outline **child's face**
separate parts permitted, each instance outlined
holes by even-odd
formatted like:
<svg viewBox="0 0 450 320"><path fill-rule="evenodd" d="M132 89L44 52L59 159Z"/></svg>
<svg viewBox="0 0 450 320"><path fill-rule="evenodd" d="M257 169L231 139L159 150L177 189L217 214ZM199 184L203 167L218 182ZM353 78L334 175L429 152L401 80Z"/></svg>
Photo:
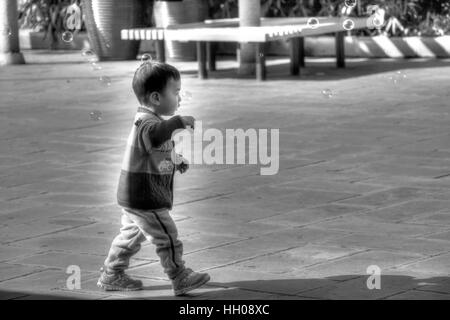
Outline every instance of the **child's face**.
<svg viewBox="0 0 450 320"><path fill-rule="evenodd" d="M159 107L158 105L156 111L162 115L169 116L173 115L178 108L181 100L180 95L181 85L181 81L179 80L170 79L167 84L165 89L160 95Z"/></svg>

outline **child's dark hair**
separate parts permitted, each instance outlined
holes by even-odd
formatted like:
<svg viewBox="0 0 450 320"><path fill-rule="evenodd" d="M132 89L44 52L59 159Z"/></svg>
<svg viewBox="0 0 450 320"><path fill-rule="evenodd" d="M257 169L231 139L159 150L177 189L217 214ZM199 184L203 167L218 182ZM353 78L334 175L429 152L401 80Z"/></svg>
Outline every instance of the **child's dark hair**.
<svg viewBox="0 0 450 320"><path fill-rule="evenodd" d="M132 84L133 90L136 96L140 103L144 105L148 103L147 99L151 92L157 92L162 93L170 79L176 80L180 80L180 74L178 70L171 65L165 63L159 62L144 62L136 71L133 80Z"/></svg>

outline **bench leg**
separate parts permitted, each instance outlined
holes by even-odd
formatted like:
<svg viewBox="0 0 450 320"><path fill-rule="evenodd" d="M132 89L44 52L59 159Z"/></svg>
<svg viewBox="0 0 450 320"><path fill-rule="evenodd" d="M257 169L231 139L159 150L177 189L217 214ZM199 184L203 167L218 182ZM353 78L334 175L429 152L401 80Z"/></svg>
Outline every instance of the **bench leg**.
<svg viewBox="0 0 450 320"><path fill-rule="evenodd" d="M197 41L199 42L196 42L197 51L198 71L198 75L200 79L205 79L209 76L207 75L206 60L206 43L201 41Z"/></svg>
<svg viewBox="0 0 450 320"><path fill-rule="evenodd" d="M156 50L157 60L164 63L165 61L166 63L165 52L165 47L164 40L157 40L156 43Z"/></svg>
<svg viewBox="0 0 450 320"><path fill-rule="evenodd" d="M213 42L207 42L206 47L207 54L208 68L209 71L216 71L216 44Z"/></svg>
<svg viewBox="0 0 450 320"><path fill-rule="evenodd" d="M300 67L305 67L305 59L304 42L304 37L299 37L299 53Z"/></svg>
<svg viewBox="0 0 450 320"><path fill-rule="evenodd" d="M343 32L337 32L335 35L336 51L337 67L340 68L345 68L345 46L344 37L345 33Z"/></svg>
<svg viewBox="0 0 450 320"><path fill-rule="evenodd" d="M266 74L265 53L265 43L257 43L256 46L256 80L263 81L266 79Z"/></svg>
<svg viewBox="0 0 450 320"><path fill-rule="evenodd" d="M300 49L299 51L300 43L300 39L301 38L297 37L295 38L291 38L290 41L290 74L293 75L299 75L300 71Z"/></svg>

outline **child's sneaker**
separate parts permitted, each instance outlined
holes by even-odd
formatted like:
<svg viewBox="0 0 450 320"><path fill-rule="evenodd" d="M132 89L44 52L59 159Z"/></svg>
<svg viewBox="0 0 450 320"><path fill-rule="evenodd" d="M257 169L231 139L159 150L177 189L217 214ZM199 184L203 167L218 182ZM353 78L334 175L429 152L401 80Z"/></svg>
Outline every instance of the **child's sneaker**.
<svg viewBox="0 0 450 320"><path fill-rule="evenodd" d="M120 271L115 273L107 273L102 267L101 271L102 271L100 278L98 279L97 286L106 291L132 291L141 290L143 286L142 281L133 279L128 276L124 271Z"/></svg>
<svg viewBox="0 0 450 320"><path fill-rule="evenodd" d="M205 284L210 280L210 276L206 273L198 273L187 267L180 275L175 278L172 282L173 289L176 296L184 295L184 294Z"/></svg>

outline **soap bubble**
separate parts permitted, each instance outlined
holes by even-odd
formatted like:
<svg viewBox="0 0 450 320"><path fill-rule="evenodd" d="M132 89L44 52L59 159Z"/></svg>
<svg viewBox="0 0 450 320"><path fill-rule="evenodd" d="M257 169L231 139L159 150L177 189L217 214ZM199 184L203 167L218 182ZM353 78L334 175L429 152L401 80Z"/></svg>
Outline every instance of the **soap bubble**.
<svg viewBox="0 0 450 320"><path fill-rule="evenodd" d="M317 29L315 28L319 27L319 23L320 24L318 19L316 18L309 18L307 22L307 26L311 28L312 29Z"/></svg>
<svg viewBox="0 0 450 320"><path fill-rule="evenodd" d="M98 64L96 62L92 62L91 65L94 71L102 70L102 67Z"/></svg>
<svg viewBox="0 0 450 320"><path fill-rule="evenodd" d="M387 78L395 85L401 82L406 79L407 79L407 75L403 72L402 71L398 71L392 75L389 75Z"/></svg>
<svg viewBox="0 0 450 320"><path fill-rule="evenodd" d="M102 112L97 110L93 110L95 111L90 112L90 119L96 121L98 121L102 119Z"/></svg>
<svg viewBox="0 0 450 320"><path fill-rule="evenodd" d="M101 76L99 79L100 82L104 85L109 87L110 85L111 87L111 78L107 76Z"/></svg>
<svg viewBox="0 0 450 320"><path fill-rule="evenodd" d="M90 50L91 49L87 49L82 51L82 56L86 57L90 57L95 55L94 51Z"/></svg>
<svg viewBox="0 0 450 320"><path fill-rule="evenodd" d="M151 55L147 53L146 53L142 55L141 58L141 63L151 62L153 59Z"/></svg>
<svg viewBox="0 0 450 320"><path fill-rule="evenodd" d="M97 62L97 58L95 52L93 50L87 49L82 51L82 56L85 57L86 60L91 63Z"/></svg>
<svg viewBox="0 0 450 320"><path fill-rule="evenodd" d="M73 36L72 32L68 31L66 31L62 33L62 40L67 43L69 43L73 41Z"/></svg>
<svg viewBox="0 0 450 320"><path fill-rule="evenodd" d="M342 25L344 29L348 31L352 30L355 26L355 25L354 21L350 19L345 19L347 20L344 20Z"/></svg>
<svg viewBox="0 0 450 320"><path fill-rule="evenodd" d="M327 98L329 99L333 97L334 95L333 91L329 89L325 89L323 90L322 91L322 95Z"/></svg>
<svg viewBox="0 0 450 320"><path fill-rule="evenodd" d="M357 2L356 0L345 0L344 4L345 4L346 7L352 8L356 6Z"/></svg>
<svg viewBox="0 0 450 320"><path fill-rule="evenodd" d="M400 71L397 71L396 73L398 77L400 77L402 79L406 79L407 77L407 76L404 72Z"/></svg>
<svg viewBox="0 0 450 320"><path fill-rule="evenodd" d="M193 95L192 94L191 92L187 91L182 91L180 95L182 99L182 100L186 100L187 101L191 100Z"/></svg>
<svg viewBox="0 0 450 320"><path fill-rule="evenodd" d="M382 19L378 17L374 17L374 19L372 21L375 28L379 28L382 27L383 23Z"/></svg>

